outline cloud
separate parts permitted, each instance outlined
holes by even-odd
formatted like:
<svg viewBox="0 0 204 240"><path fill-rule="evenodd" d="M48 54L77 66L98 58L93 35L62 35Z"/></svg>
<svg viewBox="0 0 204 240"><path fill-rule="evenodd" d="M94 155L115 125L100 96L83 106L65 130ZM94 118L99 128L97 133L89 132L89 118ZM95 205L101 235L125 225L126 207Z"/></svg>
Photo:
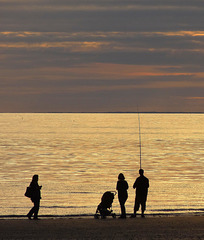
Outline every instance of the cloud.
<svg viewBox="0 0 204 240"><path fill-rule="evenodd" d="M184 105L192 101L191 108L195 107L194 102L202 96L204 71L203 65L204 53L204 33L203 29L204 15L203 1L165 0L146 0L142 1L134 0L109 0L61 0L57 1L53 0L0 0L1 7L0 12L1 17L0 28L0 67L1 71L0 82L0 92L1 96L0 111L7 107L9 111L39 111L95 111L99 109L103 111L126 110L134 110L138 102L144 110L152 111L168 109L173 110L183 109ZM201 102L199 108L204 106Z"/></svg>
<svg viewBox="0 0 204 240"><path fill-rule="evenodd" d="M78 62L80 64L84 62L93 62L125 64L131 64L142 65L146 64L151 65L161 65L192 64L194 65L203 63L204 47L203 49L204 42L203 40L204 36L202 31L184 31L177 31L173 32L166 32L162 33L158 32L95 32L76 32L72 33L50 32L0 32L0 51L3 53L7 52L12 53L18 57L24 56L26 58L29 52L32 59L31 64L34 68L37 64L42 64L42 61L49 66L55 66L67 64L66 63L74 65ZM9 62L11 56L14 62L15 57L9 54L8 55ZM49 61L45 60L49 57ZM72 62L68 60L72 58Z"/></svg>
<svg viewBox="0 0 204 240"><path fill-rule="evenodd" d="M141 1L86 1L84 4L84 1L34 1L0 1L1 5L0 13L1 17L1 21L0 26L2 30L21 31L27 31L28 29L32 31L53 31L57 32L76 31L98 31L99 29L102 31L151 31L188 30L198 30L202 29L202 23L204 19L203 12L203 5L202 1L193 1L185 3L186 1Z"/></svg>
<svg viewBox="0 0 204 240"><path fill-rule="evenodd" d="M204 97L187 97L184 99L191 100L202 100L203 102L204 98Z"/></svg>

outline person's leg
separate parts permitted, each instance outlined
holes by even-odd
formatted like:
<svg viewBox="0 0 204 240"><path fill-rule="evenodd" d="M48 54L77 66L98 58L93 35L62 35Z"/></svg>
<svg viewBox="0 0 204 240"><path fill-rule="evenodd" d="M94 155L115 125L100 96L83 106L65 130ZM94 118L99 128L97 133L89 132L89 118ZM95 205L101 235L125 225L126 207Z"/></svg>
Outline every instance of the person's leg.
<svg viewBox="0 0 204 240"><path fill-rule="evenodd" d="M121 218L126 218L126 214L125 203L123 202L120 203L121 209Z"/></svg>
<svg viewBox="0 0 204 240"><path fill-rule="evenodd" d="M136 213L139 209L140 204L138 200L137 199L136 197L135 199L134 212L131 216L132 218L136 217Z"/></svg>
<svg viewBox="0 0 204 240"><path fill-rule="evenodd" d="M40 203L40 201L38 200L34 202L34 219L38 219L38 215Z"/></svg>
<svg viewBox="0 0 204 240"><path fill-rule="evenodd" d="M31 221L31 218L35 210L35 203L34 205L31 209L27 215L27 216Z"/></svg>
<svg viewBox="0 0 204 240"><path fill-rule="evenodd" d="M146 201L143 201L141 204L141 217L144 217L144 212L146 209Z"/></svg>

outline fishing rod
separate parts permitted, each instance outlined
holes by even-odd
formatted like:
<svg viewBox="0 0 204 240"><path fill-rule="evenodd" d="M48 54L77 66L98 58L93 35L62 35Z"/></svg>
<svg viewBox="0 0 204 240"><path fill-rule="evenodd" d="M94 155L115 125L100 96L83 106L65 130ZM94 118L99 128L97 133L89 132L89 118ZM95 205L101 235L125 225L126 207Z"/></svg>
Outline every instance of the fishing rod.
<svg viewBox="0 0 204 240"><path fill-rule="evenodd" d="M140 123L140 119L139 110L138 112L138 116L139 130L139 141L140 155L140 170L142 167L142 155L141 142L141 132Z"/></svg>

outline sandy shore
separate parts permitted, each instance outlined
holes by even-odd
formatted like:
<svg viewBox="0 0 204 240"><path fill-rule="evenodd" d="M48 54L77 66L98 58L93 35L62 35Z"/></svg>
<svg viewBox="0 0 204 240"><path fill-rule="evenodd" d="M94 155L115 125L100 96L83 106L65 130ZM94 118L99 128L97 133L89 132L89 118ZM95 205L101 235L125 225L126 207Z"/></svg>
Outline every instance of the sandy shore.
<svg viewBox="0 0 204 240"><path fill-rule="evenodd" d="M139 217L134 219L126 218L128 219L114 219L110 218L104 219L80 218L42 219L38 221L23 219L17 219L13 220L5 219L0 220L0 239L74 239L118 239L149 239L204 239L204 216L184 216L180 217L148 217L144 219Z"/></svg>

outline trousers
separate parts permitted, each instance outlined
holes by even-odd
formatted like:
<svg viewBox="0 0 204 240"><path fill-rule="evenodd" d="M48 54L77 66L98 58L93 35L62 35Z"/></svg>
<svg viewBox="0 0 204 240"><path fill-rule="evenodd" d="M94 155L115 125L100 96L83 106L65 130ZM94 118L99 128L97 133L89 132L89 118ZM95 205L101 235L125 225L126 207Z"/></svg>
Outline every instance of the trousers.
<svg viewBox="0 0 204 240"><path fill-rule="evenodd" d="M31 217L34 213L34 219L37 219L38 218L38 214L40 205L40 200L32 200L32 201L34 205L32 209L31 207L31 210L29 212L27 216Z"/></svg>

